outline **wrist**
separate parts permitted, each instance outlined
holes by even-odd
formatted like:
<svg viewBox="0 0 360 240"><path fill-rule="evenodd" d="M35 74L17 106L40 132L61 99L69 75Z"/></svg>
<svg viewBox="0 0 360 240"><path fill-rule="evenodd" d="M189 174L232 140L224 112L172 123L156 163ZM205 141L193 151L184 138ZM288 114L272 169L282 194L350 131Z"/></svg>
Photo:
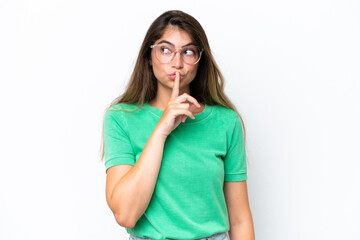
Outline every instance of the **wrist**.
<svg viewBox="0 0 360 240"><path fill-rule="evenodd" d="M166 139L168 136L169 135L160 130L156 127L155 128L153 131L152 135L158 138L160 138L164 140L166 140Z"/></svg>

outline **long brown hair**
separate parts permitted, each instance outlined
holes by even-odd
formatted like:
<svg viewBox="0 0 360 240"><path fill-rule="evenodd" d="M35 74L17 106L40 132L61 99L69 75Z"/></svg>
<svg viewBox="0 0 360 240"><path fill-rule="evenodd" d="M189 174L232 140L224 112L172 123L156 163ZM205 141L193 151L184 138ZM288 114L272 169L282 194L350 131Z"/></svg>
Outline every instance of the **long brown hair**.
<svg viewBox="0 0 360 240"><path fill-rule="evenodd" d="M203 53L199 63L196 77L190 84L190 95L194 97L199 102L203 102L208 105L220 105L231 109L237 113L241 121L243 129L245 141L246 143L246 135L244 123L234 104L229 99L224 92L225 81L223 76L212 55L206 34L199 22L190 15L178 10L172 10L164 13L157 18L150 26L146 34L139 53L132 75L124 93L112 101L109 107L106 108L104 117L111 106L121 103L135 104L139 107L133 111L139 110L142 106L144 102L148 102L155 98L157 91L157 80L154 76L150 62L151 58L151 50L150 46L162 36L167 26L175 26L185 31L191 36L192 40L195 44L203 49ZM104 131L103 125L102 135L101 160L103 160L105 154Z"/></svg>

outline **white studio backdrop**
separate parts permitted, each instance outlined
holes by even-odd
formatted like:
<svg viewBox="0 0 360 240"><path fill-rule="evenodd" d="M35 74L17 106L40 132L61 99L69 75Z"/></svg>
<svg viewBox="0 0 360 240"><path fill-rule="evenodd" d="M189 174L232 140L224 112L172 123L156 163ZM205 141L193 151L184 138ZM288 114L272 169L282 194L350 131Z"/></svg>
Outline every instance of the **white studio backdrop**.
<svg viewBox="0 0 360 240"><path fill-rule="evenodd" d="M247 133L248 167L248 189L257 240L315 240L360 239L359 225L360 203L359 183L360 85L360 2L355 0L255 1L114 1L44 0L22 1L1 0L0 5L0 97L1 121L0 202L0 240L37 239L68 240L129 239L125 229L117 225L105 199L105 168L100 159L100 149L103 114L110 102L122 93L131 73L140 45L151 22L166 10L179 9L193 15L204 27L215 57L226 79L226 92L244 118Z"/></svg>

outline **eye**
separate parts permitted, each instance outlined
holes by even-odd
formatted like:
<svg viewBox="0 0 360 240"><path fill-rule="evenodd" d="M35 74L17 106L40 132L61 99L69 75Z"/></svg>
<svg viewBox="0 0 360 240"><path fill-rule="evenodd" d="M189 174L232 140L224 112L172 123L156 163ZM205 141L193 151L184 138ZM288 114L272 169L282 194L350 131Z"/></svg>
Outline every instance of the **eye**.
<svg viewBox="0 0 360 240"><path fill-rule="evenodd" d="M190 49L188 49L183 52L187 55L194 55L194 51Z"/></svg>
<svg viewBox="0 0 360 240"><path fill-rule="evenodd" d="M194 47L190 47L185 49L184 50L183 52L185 56L196 56L197 54L197 49Z"/></svg>
<svg viewBox="0 0 360 240"><path fill-rule="evenodd" d="M165 46L160 46L160 50L162 54L171 54L172 52L172 51L169 47Z"/></svg>

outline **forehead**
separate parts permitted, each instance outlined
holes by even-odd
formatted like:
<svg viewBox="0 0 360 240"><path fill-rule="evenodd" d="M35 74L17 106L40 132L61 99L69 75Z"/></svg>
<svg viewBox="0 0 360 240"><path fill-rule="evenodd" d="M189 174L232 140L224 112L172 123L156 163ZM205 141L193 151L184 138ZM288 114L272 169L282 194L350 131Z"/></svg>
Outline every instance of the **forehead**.
<svg viewBox="0 0 360 240"><path fill-rule="evenodd" d="M180 47L184 45L188 44L192 42L192 38L191 37L187 32L183 30L178 27L174 26L167 26L165 29L163 35L154 43L157 43L163 40L165 40L175 45Z"/></svg>

